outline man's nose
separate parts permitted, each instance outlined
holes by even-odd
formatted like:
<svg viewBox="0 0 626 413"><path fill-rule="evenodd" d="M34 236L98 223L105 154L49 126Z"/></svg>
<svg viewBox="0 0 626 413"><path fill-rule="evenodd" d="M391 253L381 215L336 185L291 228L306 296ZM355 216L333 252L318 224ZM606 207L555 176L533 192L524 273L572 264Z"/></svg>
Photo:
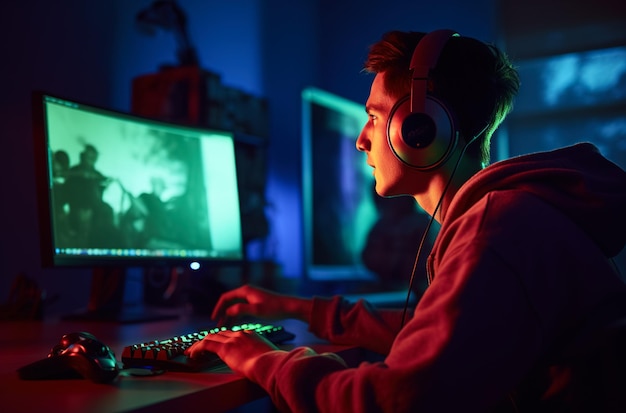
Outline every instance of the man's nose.
<svg viewBox="0 0 626 413"><path fill-rule="evenodd" d="M365 129L364 127L356 140L355 145L357 150L364 152L368 150L369 148L369 139L367 138Z"/></svg>

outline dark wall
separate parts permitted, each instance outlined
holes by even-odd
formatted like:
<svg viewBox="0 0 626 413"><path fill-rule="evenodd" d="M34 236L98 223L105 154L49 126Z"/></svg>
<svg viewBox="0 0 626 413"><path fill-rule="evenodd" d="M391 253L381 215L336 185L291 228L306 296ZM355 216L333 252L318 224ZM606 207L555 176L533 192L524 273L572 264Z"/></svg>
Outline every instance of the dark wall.
<svg viewBox="0 0 626 413"><path fill-rule="evenodd" d="M450 0L427 5L423 2L389 0L382 11L381 3L369 0L338 2L327 0L246 0L234 2L219 2L211 0L178 0L188 16L190 38L197 48L202 66L221 75L224 83L269 98L271 110L271 138L268 195L272 228L264 253L278 262L286 276L298 277L302 257L300 197L300 91L307 86L316 86L359 102L365 102L372 79L359 73L369 45L384 32L393 29L426 31L442 27L449 27L487 41L495 41L493 0L482 0L472 3L461 0ZM52 294L61 294L61 300L53 308L60 311L85 304L90 281L89 272L84 270L42 270L40 266L31 137L30 93L34 89L43 89L74 99L122 110L130 108L130 83L135 76L157 71L161 64L175 63L176 44L171 33L157 32L152 38L139 33L134 26L135 13L151 4L150 0L58 1L25 0L5 3L0 18L0 50L2 58L3 92L0 96L0 119L3 148L0 173L4 183L0 224L0 301L6 300L12 279L21 271L34 278Z"/></svg>
<svg viewBox="0 0 626 413"><path fill-rule="evenodd" d="M365 102L368 95L372 77L360 73L369 45L379 40L383 33L392 30L420 31L425 32L437 29L446 28L458 31L461 35L474 37L491 43L498 40L496 30L494 0L482 0L472 1L452 0L427 2L423 1L387 1L383 3L371 0L339 2L331 0L320 0L320 18L318 26L318 42L320 64L319 73L319 87L329 89L342 96L360 102Z"/></svg>
<svg viewBox="0 0 626 413"><path fill-rule="evenodd" d="M111 66L114 45L111 41L111 23L115 18L115 6L108 2L60 1L29 0L4 4L0 17L0 28L3 86L0 95L0 118L3 160L0 171L4 184L1 206L0 231L0 300L6 300L11 281L21 271L41 282L51 291L64 291L63 297L69 305L85 300L90 280L79 271L62 272L54 271L42 272L39 263L38 231L35 199L31 129L31 91L35 89L51 89L79 99L101 104L110 104L113 81Z"/></svg>

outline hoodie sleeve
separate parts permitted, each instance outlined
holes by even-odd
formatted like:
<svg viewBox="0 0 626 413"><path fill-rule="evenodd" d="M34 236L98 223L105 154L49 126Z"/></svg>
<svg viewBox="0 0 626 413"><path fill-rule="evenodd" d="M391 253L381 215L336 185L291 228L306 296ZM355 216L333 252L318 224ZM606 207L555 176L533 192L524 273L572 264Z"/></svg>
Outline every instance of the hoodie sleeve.
<svg viewBox="0 0 626 413"><path fill-rule="evenodd" d="M457 223L451 230L465 236L452 237L442 234L446 244L446 259L434 261L435 279L419 302L413 316L397 335L393 334L401 314L397 312L374 312L363 302L347 304L337 297L330 300L316 300L313 311L311 330L336 341L355 344L367 337L368 327L370 342L377 342L379 352L388 349L384 361L363 363L350 369L334 356L319 354L307 348L267 353L257 359L252 379L268 391L273 401L282 411L357 412L416 412L485 411L502 401L535 364L544 350L546 321L537 312L522 277L509 257L503 256L500 251L506 243L513 254L520 239L508 236L509 231L484 233L482 226L488 218L482 215L489 208L483 205L477 208L474 216ZM496 221L488 228L501 228L500 221L517 223L521 231L533 233L539 230L538 224L520 223L519 210L510 211L512 216L490 215ZM539 246L520 259L541 264L550 252ZM540 211L529 204L524 213L531 216ZM360 333L348 333L348 325Z"/></svg>
<svg viewBox="0 0 626 413"><path fill-rule="evenodd" d="M472 207L454 215L451 207L432 253L433 282L422 297L412 317L397 335L401 312L375 311L364 302L349 304L336 297L329 300L315 299L311 316L311 331L335 343L360 345L387 355L383 362L364 362L350 369L336 355L318 354L306 347L267 353L256 359L251 379L266 389L279 409L285 412L426 412L487 411L502 400L526 378L530 378L534 393L559 389L548 388L543 375L538 381L534 369L547 370L546 359L560 335L574 325L607 296L624 290L623 282L615 276L600 248L587 235L589 225L577 226L572 219L573 215L562 211L535 191L521 189L512 184L474 198L471 193L463 202ZM620 203L593 201L588 212L595 218L614 210L601 205ZM548 169L537 172L538 189L544 190ZM550 179L569 174L557 166ZM572 177L568 181L578 188L586 186ZM539 394L532 393L533 402L543 401Z"/></svg>
<svg viewBox="0 0 626 413"><path fill-rule="evenodd" d="M397 333L400 329L402 310L392 309L393 310L377 309L363 299L355 303L350 303L341 297L337 296L330 299L314 297L309 326L310 331L320 338L326 339L332 343L358 346L382 354L387 354ZM412 310L407 313L407 318L411 316Z"/></svg>
<svg viewBox="0 0 626 413"><path fill-rule="evenodd" d="M305 346L291 351L276 351L264 354L257 359L251 379L263 387L271 397L275 405L283 412L402 412L426 411L433 412L467 411L467 405L485 409L501 398L513 381L531 362L539 345L532 314L512 309L528 309L523 297L506 265L483 251L479 254L475 245L466 248L450 261L450 267L440 269L438 277L424 296L415 314L393 342L383 362L364 362L354 368L348 368L336 355L316 353ZM489 265L486 277L458 277L459 273L467 274L484 265ZM482 296L487 283L503 293L490 298ZM509 354L527 354L516 358L512 364ZM336 298L323 305L337 305ZM466 254L476 258L468 261Z"/></svg>

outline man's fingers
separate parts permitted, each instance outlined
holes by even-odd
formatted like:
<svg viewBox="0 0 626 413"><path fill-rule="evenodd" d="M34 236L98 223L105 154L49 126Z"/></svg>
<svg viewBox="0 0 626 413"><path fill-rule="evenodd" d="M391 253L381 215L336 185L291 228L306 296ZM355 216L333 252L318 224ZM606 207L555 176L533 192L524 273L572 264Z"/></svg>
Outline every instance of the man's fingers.
<svg viewBox="0 0 626 413"><path fill-rule="evenodd" d="M234 294L236 291L230 291L221 295L212 312L211 319L217 319L223 316L228 309L234 304L244 302L246 301L244 297L242 297L238 294Z"/></svg>
<svg viewBox="0 0 626 413"><path fill-rule="evenodd" d="M217 351L228 339L229 341L231 331L226 330L216 333L209 334L199 341L190 346L185 352L186 355L193 358L194 357L200 355L205 352L210 352L217 353Z"/></svg>
<svg viewBox="0 0 626 413"><path fill-rule="evenodd" d="M233 305L239 303L244 303L248 302L247 290L245 286L232 290L228 291L222 294L219 298L212 312L211 318L214 320L223 317L226 311Z"/></svg>

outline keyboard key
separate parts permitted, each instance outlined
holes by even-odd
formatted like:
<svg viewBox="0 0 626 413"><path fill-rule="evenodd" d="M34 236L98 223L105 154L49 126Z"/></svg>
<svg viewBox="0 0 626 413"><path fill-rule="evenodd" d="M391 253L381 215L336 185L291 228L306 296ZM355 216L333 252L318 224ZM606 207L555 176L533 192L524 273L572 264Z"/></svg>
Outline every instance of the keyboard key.
<svg viewBox="0 0 626 413"><path fill-rule="evenodd" d="M161 369L161 370L194 372L203 370L223 363L215 353L208 353L199 358L192 359L184 355L184 351L194 343L201 340L208 334L213 334L230 329L231 331L253 330L275 344L279 344L294 339L294 334L285 330L282 326L270 325L258 323L245 323L238 325L198 331L179 336L156 340L149 342L130 345L125 347L122 352L122 361L125 368L137 367Z"/></svg>

